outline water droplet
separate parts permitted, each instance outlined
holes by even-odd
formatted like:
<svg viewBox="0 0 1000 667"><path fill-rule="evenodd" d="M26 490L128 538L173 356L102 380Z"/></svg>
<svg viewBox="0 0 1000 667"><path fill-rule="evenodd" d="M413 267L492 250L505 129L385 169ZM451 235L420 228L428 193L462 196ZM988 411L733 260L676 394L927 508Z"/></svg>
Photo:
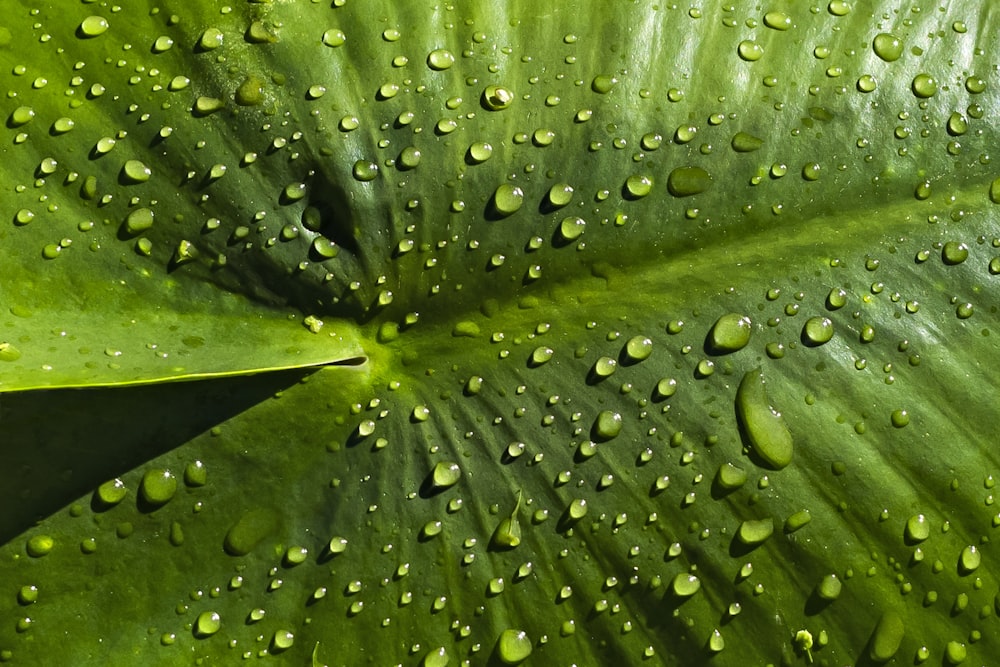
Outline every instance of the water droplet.
<svg viewBox="0 0 1000 667"><path fill-rule="evenodd" d="M524 194L521 188L508 183L504 183L497 188L493 196L493 206L498 214L504 216L508 216L520 209L524 199Z"/></svg>
<svg viewBox="0 0 1000 667"><path fill-rule="evenodd" d="M169 470L161 469L151 469L145 473L140 485L140 498L151 506L158 506L165 504L172 499L177 489L177 479Z"/></svg>
<svg viewBox="0 0 1000 667"><path fill-rule="evenodd" d="M155 53L162 53L168 51L174 44L174 40L168 36L164 35L159 37L153 42L152 51Z"/></svg>
<svg viewBox="0 0 1000 667"><path fill-rule="evenodd" d="M437 463L434 467L431 474L431 485L434 490L443 490L453 486L461 479L461 472L457 463L449 461L443 461Z"/></svg>
<svg viewBox="0 0 1000 667"><path fill-rule="evenodd" d="M429 419L431 412L427 406L422 404L414 407L411 413L411 420L415 423L421 423L425 422Z"/></svg>
<svg viewBox="0 0 1000 667"><path fill-rule="evenodd" d="M618 365L617 361L611 357L601 356L594 364L590 373L591 378L595 381L599 381L609 377L616 372Z"/></svg>
<svg viewBox="0 0 1000 667"><path fill-rule="evenodd" d="M780 413L776 412L770 405L766 391L762 371L758 368L745 374L739 386L736 396L736 416L752 457L756 458L759 464L772 469L780 469L785 467L791 462L793 451L793 443L791 435Z"/></svg>
<svg viewBox="0 0 1000 667"><path fill-rule="evenodd" d="M910 420L908 411L899 409L901 410L894 410L891 415L891 422L894 427L898 428L902 428L908 425Z"/></svg>
<svg viewBox="0 0 1000 667"><path fill-rule="evenodd" d="M609 75L597 75L592 81L591 88L595 93L602 94L606 94L610 92L619 81L614 77Z"/></svg>
<svg viewBox="0 0 1000 667"><path fill-rule="evenodd" d="M121 178L125 183L135 184L147 182L151 176L151 170L142 162L138 160L128 160L121 169Z"/></svg>
<svg viewBox="0 0 1000 667"><path fill-rule="evenodd" d="M678 598L685 599L690 597L697 593L701 585L700 579L695 575L687 573L679 573L673 579L671 583L671 592Z"/></svg>
<svg viewBox="0 0 1000 667"><path fill-rule="evenodd" d="M966 302L961 302L956 307L956 316L960 319L967 319L971 317L974 313L974 308L973 304Z"/></svg>
<svg viewBox="0 0 1000 667"><path fill-rule="evenodd" d="M712 654L721 652L725 647L725 642L721 633L718 629L714 629L708 641L708 649Z"/></svg>
<svg viewBox="0 0 1000 667"><path fill-rule="evenodd" d="M424 657L421 663L421 667L446 667L449 665L451 658L447 651L444 647L439 647L428 652Z"/></svg>
<svg viewBox="0 0 1000 667"><path fill-rule="evenodd" d="M763 140L753 135L743 132L738 132L733 137L731 141L731 146L734 151L741 153L753 152L760 149L764 143Z"/></svg>
<svg viewBox="0 0 1000 667"><path fill-rule="evenodd" d="M676 379L672 378L663 378L658 382L654 392L654 397L658 400L663 400L672 396L676 393L677 385Z"/></svg>
<svg viewBox="0 0 1000 667"><path fill-rule="evenodd" d="M836 574L828 574L822 578L816 588L816 595L820 598L827 601L834 601L840 596L842 589L842 583Z"/></svg>
<svg viewBox="0 0 1000 667"><path fill-rule="evenodd" d="M901 40L896 36L886 33L879 33L873 40L872 46L875 53L878 57L887 62L892 62L897 60L902 56L903 50L903 45Z"/></svg>
<svg viewBox="0 0 1000 667"><path fill-rule="evenodd" d="M78 34L85 38L91 38L99 36L109 29L109 23L104 17L93 15L84 19L79 26L78 30Z"/></svg>
<svg viewBox="0 0 1000 667"><path fill-rule="evenodd" d="M738 45L737 51L740 58L746 61L758 61L763 55L763 48L757 43L751 40L743 40Z"/></svg>
<svg viewBox="0 0 1000 667"><path fill-rule="evenodd" d="M454 65L455 61L455 56L449 51L445 49L437 49L428 53L427 60L427 64L431 69L439 71L448 69Z"/></svg>
<svg viewBox="0 0 1000 667"><path fill-rule="evenodd" d="M45 535L35 535L30 538L27 543L26 548L28 555L34 558L40 558L50 553L55 545L55 541L51 536Z"/></svg>
<svg viewBox="0 0 1000 667"><path fill-rule="evenodd" d="M807 510L800 510L789 516L785 521L783 530L786 534L790 534L802 528L811 521L811 513Z"/></svg>
<svg viewBox="0 0 1000 667"><path fill-rule="evenodd" d="M405 148L400 152L397 164L401 170L407 170L416 168L419 164L422 156L421 151L414 147L410 146Z"/></svg>
<svg viewBox="0 0 1000 667"><path fill-rule="evenodd" d="M930 534L930 523L923 514L912 515L907 521L904 530L904 538L907 544L917 544L929 538Z"/></svg>
<svg viewBox="0 0 1000 667"><path fill-rule="evenodd" d="M710 352L714 354L725 354L734 352L743 348L749 343L752 330L751 320L747 316L735 313L728 313L720 317L713 325L710 331L707 343Z"/></svg>
<svg viewBox="0 0 1000 667"><path fill-rule="evenodd" d="M851 8L849 3L845 0L831 0L828 5L828 9L829 13L835 16L844 16L848 14Z"/></svg>
<svg viewBox="0 0 1000 667"><path fill-rule="evenodd" d="M280 629L273 634L270 644L270 652L273 654L278 654L292 647L294 643L294 635L291 631Z"/></svg>
<svg viewBox="0 0 1000 667"><path fill-rule="evenodd" d="M338 47L343 45L346 40L346 35L341 29L332 28L325 31L322 36L322 43L329 47Z"/></svg>
<svg viewBox="0 0 1000 667"><path fill-rule="evenodd" d="M514 96L513 92L503 86L491 85L484 90L481 100L485 109L492 111L499 111L507 108L514 102Z"/></svg>
<svg viewBox="0 0 1000 667"><path fill-rule="evenodd" d="M708 172L701 167L691 166L685 166L673 169L668 177L668 190L674 197L685 197L705 192L712 185L712 178Z"/></svg>
<svg viewBox="0 0 1000 667"><path fill-rule="evenodd" d="M193 631L196 637L201 638L209 637L217 633L221 628L221 617L217 612L211 611L203 611L198 617L194 625Z"/></svg>
<svg viewBox="0 0 1000 667"><path fill-rule="evenodd" d="M747 474L745 470L728 462L720 465L715 476L715 482L719 488L725 491L732 491L739 488L746 482Z"/></svg>
<svg viewBox="0 0 1000 667"><path fill-rule="evenodd" d="M956 641L949 641L945 648L945 653L944 657L946 662L950 665L958 665L965 661L967 654L967 650L965 645Z"/></svg>
<svg viewBox="0 0 1000 667"><path fill-rule="evenodd" d="M691 142L696 137L698 130L697 126L693 125L681 125L675 130L674 137L675 143L684 144Z"/></svg>
<svg viewBox="0 0 1000 667"><path fill-rule="evenodd" d="M951 241L944 244L942 251L942 259L946 265L956 265L962 263L968 258L969 252L968 246L963 243Z"/></svg>
<svg viewBox="0 0 1000 667"><path fill-rule="evenodd" d="M243 556L249 553L262 541L274 532L279 527L279 518L277 514L270 510L259 508L247 510L230 528L225 536L223 544L225 551L232 556Z"/></svg>
<svg viewBox="0 0 1000 667"><path fill-rule="evenodd" d="M260 77L251 75L246 77L237 88L234 95L234 101L241 106L254 106L262 104L265 100L265 81Z"/></svg>
<svg viewBox="0 0 1000 667"><path fill-rule="evenodd" d="M100 485L95 492L95 498L100 507L105 508L109 508L121 502L127 496L127 488L124 482L119 478L115 478Z"/></svg>
<svg viewBox="0 0 1000 667"><path fill-rule="evenodd" d="M764 24L768 27L776 30L785 31L792 27L792 20L787 14L777 11L770 11L763 16Z"/></svg>
<svg viewBox="0 0 1000 667"><path fill-rule="evenodd" d="M64 134L70 132L75 126L75 121L67 117L60 117L53 123L52 128L53 134Z"/></svg>
<svg viewBox="0 0 1000 667"><path fill-rule="evenodd" d="M534 367L540 366L551 360L554 354L554 349L544 346L540 346L534 349L528 364Z"/></svg>
<svg viewBox="0 0 1000 667"><path fill-rule="evenodd" d="M476 142L471 145L468 150L468 157L474 164L480 164L491 158L493 151L493 147L491 144L484 142Z"/></svg>
<svg viewBox="0 0 1000 667"><path fill-rule="evenodd" d="M645 360L652 354L653 346L652 340L645 336L634 336L627 341L624 350L625 356L629 362L636 363Z"/></svg>
<svg viewBox="0 0 1000 667"><path fill-rule="evenodd" d="M911 84L912 91L917 98L929 98L936 94L938 87L937 81L931 76L925 73L920 73L915 76Z"/></svg>
<svg viewBox="0 0 1000 667"><path fill-rule="evenodd" d="M875 628L869 643L870 648L869 653L870 658L879 663L887 662L894 657L898 650L904 635L904 626L902 618L893 611L885 611L881 616Z"/></svg>
<svg viewBox="0 0 1000 667"><path fill-rule="evenodd" d="M610 410L604 410L599 413L594 422L592 428L592 432L595 440L607 441L617 437L621 432L623 424L621 414Z"/></svg>
<svg viewBox="0 0 1000 667"><path fill-rule="evenodd" d="M352 171L354 178L359 181L366 182L372 181L377 177L379 168L377 163L366 160L359 160L354 163Z"/></svg>
<svg viewBox="0 0 1000 667"><path fill-rule="evenodd" d="M962 551L959 560L959 570L962 575L966 575L970 574L980 566L981 562L981 554L975 545L968 545Z"/></svg>
<svg viewBox="0 0 1000 667"><path fill-rule="evenodd" d="M207 116L224 108L225 104L221 99L205 96L197 98L192 109L193 114L200 117Z"/></svg>
<svg viewBox="0 0 1000 667"><path fill-rule="evenodd" d="M625 185L625 196L630 199L638 199L647 196L652 190L653 182L651 177L644 175L632 175L627 178Z"/></svg>
<svg viewBox="0 0 1000 667"><path fill-rule="evenodd" d="M812 317L805 322L802 331L802 340L804 344L811 346L818 346L828 342L833 338L834 330L833 324L830 319L823 317Z"/></svg>
<svg viewBox="0 0 1000 667"><path fill-rule="evenodd" d="M531 654L533 650L532 642L525 631L517 629L506 629L499 635L496 646L496 656L503 665L518 665L525 661Z"/></svg>
<svg viewBox="0 0 1000 667"><path fill-rule="evenodd" d="M741 523L737 533L737 539L743 544L747 546L755 546L760 544L767 540L773 533L773 520L770 518L759 520L746 520Z"/></svg>
<svg viewBox="0 0 1000 667"><path fill-rule="evenodd" d="M19 106L11 114L9 118L10 125L17 127L22 126L30 122L35 117L35 112L31 107L25 106Z"/></svg>

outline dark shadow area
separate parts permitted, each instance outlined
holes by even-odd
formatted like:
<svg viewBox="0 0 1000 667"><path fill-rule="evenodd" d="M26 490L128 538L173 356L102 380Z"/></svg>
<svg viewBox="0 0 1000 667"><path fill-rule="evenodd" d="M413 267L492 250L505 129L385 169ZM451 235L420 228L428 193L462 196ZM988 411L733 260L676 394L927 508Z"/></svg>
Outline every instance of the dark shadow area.
<svg viewBox="0 0 1000 667"><path fill-rule="evenodd" d="M832 604L833 600L826 599L819 595L818 590L813 590L806 602L804 610L807 616L814 616L823 611Z"/></svg>
<svg viewBox="0 0 1000 667"><path fill-rule="evenodd" d="M0 543L6 543L36 523L97 488L100 484L119 476L184 443L301 380L312 371L296 370L265 373L252 376L116 388L45 390L0 395L0 454L3 464L0 480Z"/></svg>

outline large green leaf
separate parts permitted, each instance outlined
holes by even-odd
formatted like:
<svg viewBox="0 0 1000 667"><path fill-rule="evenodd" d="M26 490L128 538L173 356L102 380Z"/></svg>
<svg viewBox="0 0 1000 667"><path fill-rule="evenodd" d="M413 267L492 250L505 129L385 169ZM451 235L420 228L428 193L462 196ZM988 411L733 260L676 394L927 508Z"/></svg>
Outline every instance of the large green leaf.
<svg viewBox="0 0 1000 667"><path fill-rule="evenodd" d="M4 337L2 390L0 407L7 444L0 601L0 659L17 664L223 664L260 659L287 665L427 664L988 664L998 652L998 573L993 562L995 439L1000 184L991 165L997 103L996 13L988 4L957 0L939 8L884 1L876 12L843 1L707 9L637 3L504 3L277 2L48 5L18 0L0 37L9 111L3 146ZM282 369L286 371L180 384L161 381Z"/></svg>

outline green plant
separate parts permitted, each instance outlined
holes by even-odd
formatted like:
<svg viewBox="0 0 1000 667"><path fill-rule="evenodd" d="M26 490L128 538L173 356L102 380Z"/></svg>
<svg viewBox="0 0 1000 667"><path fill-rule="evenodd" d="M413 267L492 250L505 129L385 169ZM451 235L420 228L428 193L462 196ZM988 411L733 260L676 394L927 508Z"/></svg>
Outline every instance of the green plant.
<svg viewBox="0 0 1000 667"><path fill-rule="evenodd" d="M0 660L18 664L227 664L260 658L282 664L808 664L985 664L1000 652L991 539L1000 519L994 504L999 179L994 181L997 13L990 3L955 0L943 6L888 0L875 11L840 0L710 8L644 3L298 1L50 3L15 0L0 31L5 102L0 332L0 421L5 437Z"/></svg>

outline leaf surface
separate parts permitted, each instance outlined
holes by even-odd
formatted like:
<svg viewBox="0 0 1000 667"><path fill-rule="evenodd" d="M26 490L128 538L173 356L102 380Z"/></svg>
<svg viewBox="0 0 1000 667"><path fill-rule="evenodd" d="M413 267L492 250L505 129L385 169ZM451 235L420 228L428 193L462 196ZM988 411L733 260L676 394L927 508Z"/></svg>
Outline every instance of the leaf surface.
<svg viewBox="0 0 1000 667"><path fill-rule="evenodd" d="M24 354L9 389L35 389L45 354L64 362L54 387L155 382L175 376L155 354L163 331L174 355L191 335L205 339L188 365L192 376L348 361L330 367L195 383L27 393L0 398L0 424L26 445L17 457L24 511L5 526L2 658L18 664L106 664L110 657L167 665L265 659L280 664L931 664L984 664L997 652L997 582L990 539L1000 521L993 502L998 246L992 108L997 103L995 13L988 5L955 1L934 12L891 1L875 12L837 0L823 5L778 2L762 9L611 5L347 3L130 6L115 13L83 3L62 14L20 2L19 28L0 42L13 100L36 111L24 125L12 110L5 143L6 243L18 252L0 275L15 298L4 336ZM85 442L85 452L63 468L51 460L64 441ZM41 396L66 415L65 424L38 426ZM31 358L40 320L55 338ZM123 411L151 418L126 420L117 439L106 431ZM114 295L97 308L93 275ZM131 367L109 368L117 344ZM93 153L104 136L117 138L106 155ZM62 116L78 119L69 132L53 131ZM92 174L97 195L79 189Z"/></svg>

